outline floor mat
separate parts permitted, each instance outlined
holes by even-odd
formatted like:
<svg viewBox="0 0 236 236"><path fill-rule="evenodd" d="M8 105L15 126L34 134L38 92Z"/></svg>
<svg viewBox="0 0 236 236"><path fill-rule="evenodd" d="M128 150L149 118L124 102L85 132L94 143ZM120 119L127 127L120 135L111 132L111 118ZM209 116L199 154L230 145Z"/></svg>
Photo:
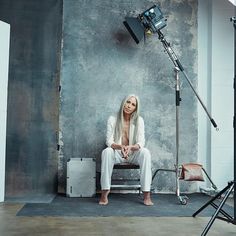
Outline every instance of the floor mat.
<svg viewBox="0 0 236 236"><path fill-rule="evenodd" d="M188 194L188 201L186 205L181 205L176 195L172 194L153 194L152 197L154 204L153 206L144 206L142 197L137 194L109 194L109 204L105 206L98 205L99 196L88 198L70 198L63 196L56 196L51 203L26 203L23 207L17 214L17 216L67 216L90 217L124 216L133 217L189 217L212 198L204 194L195 193L193 194ZM197 215L199 216L212 216L215 210L212 206L208 205L202 212ZM228 213L232 215L233 213L233 207L226 204L223 209Z"/></svg>

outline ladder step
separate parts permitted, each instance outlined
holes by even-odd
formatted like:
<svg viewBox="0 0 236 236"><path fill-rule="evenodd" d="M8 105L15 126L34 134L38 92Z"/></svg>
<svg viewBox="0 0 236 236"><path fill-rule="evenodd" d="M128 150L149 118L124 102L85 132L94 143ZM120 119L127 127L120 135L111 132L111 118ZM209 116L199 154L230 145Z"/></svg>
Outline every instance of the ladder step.
<svg viewBox="0 0 236 236"><path fill-rule="evenodd" d="M111 185L111 188L115 189L113 188L118 188L133 189L140 189L141 187L141 185L126 185L122 184L124 185Z"/></svg>
<svg viewBox="0 0 236 236"><path fill-rule="evenodd" d="M134 181L132 182L136 181L140 181L140 179L138 178L132 179L118 178L116 179L112 179L112 181Z"/></svg>

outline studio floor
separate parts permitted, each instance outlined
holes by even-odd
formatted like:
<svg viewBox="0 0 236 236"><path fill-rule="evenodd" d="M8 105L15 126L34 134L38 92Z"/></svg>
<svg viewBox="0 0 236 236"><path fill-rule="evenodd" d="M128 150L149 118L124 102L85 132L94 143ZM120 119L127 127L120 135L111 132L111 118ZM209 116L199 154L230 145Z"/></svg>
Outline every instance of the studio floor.
<svg viewBox="0 0 236 236"><path fill-rule="evenodd" d="M72 236L74 235L78 236L82 235L87 236L91 235L118 236L134 235L137 236L145 235L150 236L154 235L181 236L196 236L200 235L210 219L209 217L159 217L116 217L112 216L106 217L70 217L66 216L61 217L49 216L16 216L16 215L24 205L23 203L11 202L0 203L0 236L11 236L15 235L19 236L36 235L45 235L49 236L54 235ZM209 236L219 235L220 236L229 236L236 235L236 226L217 219L216 220L208 233ZM227 203L232 206L233 202L230 198Z"/></svg>

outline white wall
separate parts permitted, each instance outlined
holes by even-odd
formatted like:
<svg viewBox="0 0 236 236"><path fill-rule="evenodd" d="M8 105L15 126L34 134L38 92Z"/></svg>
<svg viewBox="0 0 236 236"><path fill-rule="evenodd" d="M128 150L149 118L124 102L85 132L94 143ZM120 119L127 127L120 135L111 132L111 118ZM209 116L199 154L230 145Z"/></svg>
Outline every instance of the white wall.
<svg viewBox="0 0 236 236"><path fill-rule="evenodd" d="M8 73L9 51L10 29L10 25L0 21L0 33L1 31L0 38L0 202L4 201L5 187L5 160L6 140L6 125L7 103L7 93L8 77Z"/></svg>
<svg viewBox="0 0 236 236"><path fill-rule="evenodd" d="M198 3L198 92L200 96L207 108L210 113L211 107L210 99L211 89L211 70L209 69L211 65L210 61L211 49L212 48L208 46L211 41L211 34L210 36L211 28L211 21L210 0L199 0ZM210 147L210 125L209 120L207 116L199 102L198 105L198 157L199 163L203 164L204 167L210 175L209 160L207 159L211 156ZM205 187L206 182L200 183L201 187Z"/></svg>
<svg viewBox="0 0 236 236"><path fill-rule="evenodd" d="M199 106L198 112L199 122L199 160L207 170L216 185L220 189L227 185L227 182L233 179L233 104L233 91L234 63L234 30L232 22L230 22L230 17L235 16L234 7L230 2L221 0L199 0L198 55L199 55L198 62L198 88L200 96L202 97L219 128L218 133L207 118L202 108Z"/></svg>

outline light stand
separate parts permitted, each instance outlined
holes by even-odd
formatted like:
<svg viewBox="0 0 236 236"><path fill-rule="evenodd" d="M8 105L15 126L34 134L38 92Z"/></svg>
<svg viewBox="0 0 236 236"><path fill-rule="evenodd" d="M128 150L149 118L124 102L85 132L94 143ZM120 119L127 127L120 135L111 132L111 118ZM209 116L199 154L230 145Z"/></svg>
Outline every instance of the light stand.
<svg viewBox="0 0 236 236"><path fill-rule="evenodd" d="M179 72L180 70L178 66L177 65L174 69L175 73L175 83L176 81L175 89L176 107L176 160L175 164L174 169L157 169L154 173L152 177L152 181L158 173L160 171L169 172L173 172L175 173L176 181L176 194L179 200L182 205L186 205L187 203L187 196L180 196L180 189L179 185L180 173L181 170L179 168L179 108L181 99L180 96L180 89L179 76Z"/></svg>
<svg viewBox="0 0 236 236"><path fill-rule="evenodd" d="M234 87L234 115L233 119L234 137L234 180L228 183L228 185L214 197L209 201L193 214L193 218L194 217L209 205L213 206L216 210L201 235L205 236L214 222L216 218L236 225L236 196L234 192L234 215L233 217L231 216L222 209L226 201L235 188L236 178L236 129L235 125L236 125L235 121L236 115L236 17L232 17L230 20L233 22L234 30ZM224 193L225 195L219 205L215 204L214 202L215 200L220 198ZM220 212L223 216L217 216Z"/></svg>
<svg viewBox="0 0 236 236"><path fill-rule="evenodd" d="M126 17L126 21L123 23L135 41L137 43L141 42L140 41L147 32L156 33L164 48L174 65L175 76L176 84L175 88L176 92L176 161L174 169L157 169L153 175L151 180L153 180L159 171L175 172L176 178L176 193L181 203L181 204L185 205L187 202L187 196L180 196L179 185L180 174L179 161L179 109L181 98L180 98L179 73L181 71L189 84L191 88L201 104L208 116L211 122L216 129L217 125L211 116L195 90L192 84L184 70L184 69L172 48L165 38L161 31L166 25L166 19L164 19L163 15L160 9L155 4L154 6L145 11L140 15L136 18L132 17Z"/></svg>
<svg viewBox="0 0 236 236"><path fill-rule="evenodd" d="M175 85L176 91L176 164L174 169L173 170L167 169L157 169L153 176L153 179L159 171L171 171L175 172L176 176L176 193L179 200L182 205L184 205L187 203L187 199L189 199L185 196L180 196L179 183L180 176L179 171L180 173L179 164L179 113L179 108L181 99L180 96L180 88L179 83L178 72L181 71L186 79L197 98L207 114L211 122L216 129L217 125L214 120L211 116L206 107L203 103L188 77L184 70L184 69L172 48L171 49L170 43L167 42L164 36L160 30L155 31L158 35L159 40L162 42L164 48L172 62L173 62L176 75L175 77L176 81L176 87Z"/></svg>

